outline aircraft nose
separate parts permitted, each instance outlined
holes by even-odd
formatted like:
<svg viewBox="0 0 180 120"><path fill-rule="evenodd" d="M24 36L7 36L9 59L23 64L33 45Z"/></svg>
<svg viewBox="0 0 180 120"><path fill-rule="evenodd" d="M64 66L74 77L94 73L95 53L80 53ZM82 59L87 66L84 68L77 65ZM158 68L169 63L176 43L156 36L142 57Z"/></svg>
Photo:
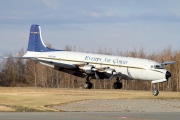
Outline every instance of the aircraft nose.
<svg viewBox="0 0 180 120"><path fill-rule="evenodd" d="M166 79L169 80L167 79L171 77L171 74L168 70L166 73Z"/></svg>

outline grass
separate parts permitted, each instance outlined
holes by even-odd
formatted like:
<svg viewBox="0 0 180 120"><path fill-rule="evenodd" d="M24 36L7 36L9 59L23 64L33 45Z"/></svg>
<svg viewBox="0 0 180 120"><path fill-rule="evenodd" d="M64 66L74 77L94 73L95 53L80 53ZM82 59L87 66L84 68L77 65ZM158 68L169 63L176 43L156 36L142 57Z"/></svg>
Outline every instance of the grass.
<svg viewBox="0 0 180 120"><path fill-rule="evenodd" d="M150 91L138 91L110 90L96 90L72 89L68 89L48 88L31 88L21 87L23 88L15 87L0 87L0 111L4 111L23 112L36 112L43 111L41 112L50 111L57 111L48 106L65 104L76 101L88 100L99 99L180 99L180 93L176 92L160 92L159 96L154 97Z"/></svg>

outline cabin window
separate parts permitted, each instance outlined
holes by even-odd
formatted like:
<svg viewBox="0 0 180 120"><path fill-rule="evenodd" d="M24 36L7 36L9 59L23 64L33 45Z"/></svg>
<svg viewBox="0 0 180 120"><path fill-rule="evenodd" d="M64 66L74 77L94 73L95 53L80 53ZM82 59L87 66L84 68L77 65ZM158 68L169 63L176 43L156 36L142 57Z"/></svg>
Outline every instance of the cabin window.
<svg viewBox="0 0 180 120"><path fill-rule="evenodd" d="M154 65L154 68L157 69L162 69L164 68L160 65Z"/></svg>

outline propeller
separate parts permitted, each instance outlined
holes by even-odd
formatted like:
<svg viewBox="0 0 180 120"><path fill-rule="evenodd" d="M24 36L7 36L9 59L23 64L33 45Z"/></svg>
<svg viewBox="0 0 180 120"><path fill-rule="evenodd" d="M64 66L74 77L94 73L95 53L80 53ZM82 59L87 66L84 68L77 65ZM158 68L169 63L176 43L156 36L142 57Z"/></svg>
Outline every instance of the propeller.
<svg viewBox="0 0 180 120"><path fill-rule="evenodd" d="M112 76L110 76L109 80L112 80L114 76L113 74Z"/></svg>
<svg viewBox="0 0 180 120"><path fill-rule="evenodd" d="M96 79L99 79L99 76L96 71L95 74Z"/></svg>
<svg viewBox="0 0 180 120"><path fill-rule="evenodd" d="M114 76L115 77L120 78L122 77L122 73L120 72L113 72L113 74L114 75L110 76L109 80L112 80Z"/></svg>
<svg viewBox="0 0 180 120"><path fill-rule="evenodd" d="M92 71L94 71L96 79L99 79L99 76L96 71L98 70L96 68L92 68Z"/></svg>

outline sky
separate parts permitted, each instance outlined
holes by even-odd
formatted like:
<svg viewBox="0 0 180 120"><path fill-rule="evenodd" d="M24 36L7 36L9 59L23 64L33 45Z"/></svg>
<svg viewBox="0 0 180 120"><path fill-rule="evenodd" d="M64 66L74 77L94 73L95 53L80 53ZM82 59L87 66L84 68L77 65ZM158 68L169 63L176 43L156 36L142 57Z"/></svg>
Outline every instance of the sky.
<svg viewBox="0 0 180 120"><path fill-rule="evenodd" d="M41 26L41 28L43 39L46 44L51 44L53 48L60 49L64 49L66 45L72 46L76 46L77 50L90 51L96 51L100 49L112 50L113 52L120 51L124 52L133 50L134 48L139 49L143 48L148 53L156 51L160 51L170 46L174 50L180 50L180 0L107 0L0 0L0 54L19 51L22 48L27 49L27 45L28 43L30 26L33 24L37 24Z"/></svg>

